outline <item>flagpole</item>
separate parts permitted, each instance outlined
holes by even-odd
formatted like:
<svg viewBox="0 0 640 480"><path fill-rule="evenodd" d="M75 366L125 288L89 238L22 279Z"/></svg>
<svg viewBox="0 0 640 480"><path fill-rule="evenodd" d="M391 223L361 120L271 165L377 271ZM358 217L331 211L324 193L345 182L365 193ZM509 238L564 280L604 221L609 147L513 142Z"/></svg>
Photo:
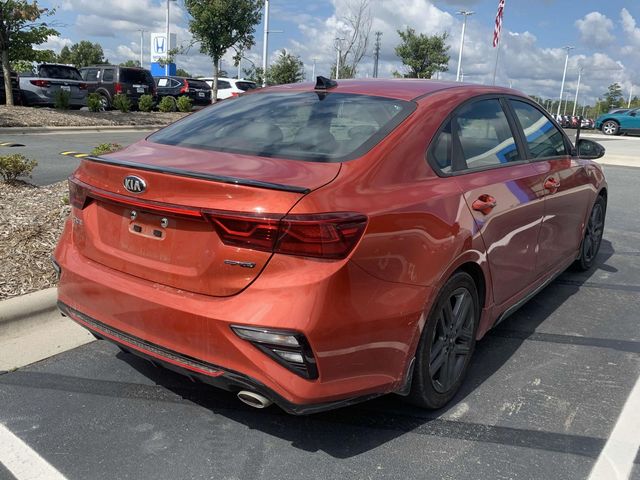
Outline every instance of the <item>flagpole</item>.
<svg viewBox="0 0 640 480"><path fill-rule="evenodd" d="M504 21L504 12L505 8L506 0L500 0L498 7L498 12L496 17L494 33L494 39L493 46L497 48L496 52L496 56L493 73L493 80L492 82L495 87L496 81L497 71L501 46L501 33Z"/></svg>

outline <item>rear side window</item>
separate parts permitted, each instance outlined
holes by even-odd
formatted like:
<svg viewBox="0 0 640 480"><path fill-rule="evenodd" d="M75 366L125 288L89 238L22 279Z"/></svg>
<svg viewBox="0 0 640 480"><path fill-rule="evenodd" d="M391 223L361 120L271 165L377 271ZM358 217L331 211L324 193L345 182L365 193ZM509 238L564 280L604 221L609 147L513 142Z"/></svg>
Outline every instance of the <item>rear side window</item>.
<svg viewBox="0 0 640 480"><path fill-rule="evenodd" d="M193 88L200 89L206 89L206 90L210 89L209 85L205 82L201 80L193 79L188 79L189 86Z"/></svg>
<svg viewBox="0 0 640 480"><path fill-rule="evenodd" d="M440 132L431 147L430 154L438 168L444 173L449 173L497 166L522 160L506 116L498 99L488 99L471 103L462 107L447 123Z"/></svg>
<svg viewBox="0 0 640 480"><path fill-rule="evenodd" d="M57 65L41 65L39 72L40 77L45 78L52 78L70 80L83 80L79 72L76 68L67 66Z"/></svg>
<svg viewBox="0 0 640 480"><path fill-rule="evenodd" d="M516 116L524 132L531 158L541 158L568 155L563 135L543 113L533 106L527 103L515 100L510 100Z"/></svg>
<svg viewBox="0 0 640 480"><path fill-rule="evenodd" d="M227 89L231 88L231 86L229 82L221 80L218 80L218 89Z"/></svg>
<svg viewBox="0 0 640 480"><path fill-rule="evenodd" d="M223 102L194 114L152 135L149 140L158 143L210 150L239 153L260 156L324 162L339 162L362 155L383 138L415 109L415 103L394 99L352 94L303 92L299 93L271 93L244 95L232 101Z"/></svg>
<svg viewBox="0 0 640 480"><path fill-rule="evenodd" d="M105 69L103 72L103 76L102 81L105 82L113 82L114 80L114 70L112 69Z"/></svg>

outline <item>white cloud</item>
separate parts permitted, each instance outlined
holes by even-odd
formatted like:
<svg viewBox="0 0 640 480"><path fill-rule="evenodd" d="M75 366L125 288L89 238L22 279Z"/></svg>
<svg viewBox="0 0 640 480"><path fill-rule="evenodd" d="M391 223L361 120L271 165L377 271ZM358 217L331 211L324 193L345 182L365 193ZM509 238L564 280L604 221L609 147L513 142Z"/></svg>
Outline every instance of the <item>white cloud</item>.
<svg viewBox="0 0 640 480"><path fill-rule="evenodd" d="M575 25L578 29L580 33L580 38L582 42L589 45L593 45L597 47L606 47L615 42L615 38L611 32L614 26L613 21L599 12L595 11L587 14L584 18L576 20Z"/></svg>
<svg viewBox="0 0 640 480"><path fill-rule="evenodd" d="M636 27L636 22L634 18L626 8L621 9L621 21L623 29L631 43L637 46L640 46L640 28Z"/></svg>
<svg viewBox="0 0 640 480"><path fill-rule="evenodd" d="M55 36L49 36L46 42L43 43L34 47L37 50L53 50L54 52L58 52L65 46L69 46L73 44L72 40L68 38Z"/></svg>

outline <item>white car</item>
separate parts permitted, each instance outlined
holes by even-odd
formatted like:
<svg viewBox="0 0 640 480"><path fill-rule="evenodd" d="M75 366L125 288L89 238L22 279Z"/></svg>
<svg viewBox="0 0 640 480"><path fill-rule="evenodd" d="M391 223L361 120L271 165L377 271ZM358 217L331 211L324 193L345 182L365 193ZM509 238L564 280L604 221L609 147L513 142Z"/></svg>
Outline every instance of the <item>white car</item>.
<svg viewBox="0 0 640 480"><path fill-rule="evenodd" d="M246 91L258 88L257 84L251 80L230 78L222 77L218 77L218 86L217 99L224 99L238 95ZM208 83L211 88L213 88L213 77L202 77L199 79Z"/></svg>

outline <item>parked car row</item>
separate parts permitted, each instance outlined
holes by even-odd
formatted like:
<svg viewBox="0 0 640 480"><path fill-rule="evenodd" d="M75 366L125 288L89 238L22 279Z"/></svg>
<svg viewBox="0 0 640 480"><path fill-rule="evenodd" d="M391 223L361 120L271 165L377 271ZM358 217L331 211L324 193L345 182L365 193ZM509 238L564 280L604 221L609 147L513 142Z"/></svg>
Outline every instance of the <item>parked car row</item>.
<svg viewBox="0 0 640 480"><path fill-rule="evenodd" d="M69 108L78 109L87 105L87 96L92 93L99 94L102 108L106 110L112 108L115 95L124 94L129 98L133 106L137 106L140 96L151 95L155 105L164 97L174 98L174 103L181 96L186 96L192 100L193 104L203 106L211 103L213 78L203 78L199 79L176 76L163 76L153 77L150 71L143 68L111 65L94 65L78 69L70 65L54 64L41 64L36 68L35 73L19 74L12 73L12 83L14 87L14 103L29 106L55 106L57 93L64 90L69 93ZM237 96L248 90L258 88L255 82L242 79L218 78L218 100ZM6 103L4 88L0 88L0 103ZM0 71L0 86L5 83Z"/></svg>
<svg viewBox="0 0 640 480"><path fill-rule="evenodd" d="M591 129L595 128L595 123L593 119L585 118L577 116L563 115L554 115L555 119L558 123L558 124L564 128L577 128L580 123L581 129Z"/></svg>

